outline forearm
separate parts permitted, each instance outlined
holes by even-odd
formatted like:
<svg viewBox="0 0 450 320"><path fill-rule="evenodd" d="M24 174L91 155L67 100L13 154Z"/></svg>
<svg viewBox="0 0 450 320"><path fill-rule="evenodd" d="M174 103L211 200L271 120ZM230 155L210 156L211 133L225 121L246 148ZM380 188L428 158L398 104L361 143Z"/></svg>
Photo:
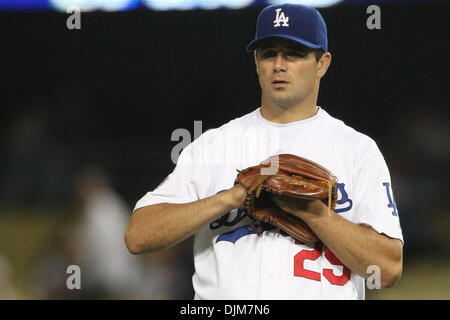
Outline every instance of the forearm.
<svg viewBox="0 0 450 320"><path fill-rule="evenodd" d="M204 199L184 204L171 204L165 203L144 207L139 209L134 212L131 218L130 223L125 235L125 240L128 248L131 253L136 254L170 247L189 237L194 234L197 230L238 206L233 189L226 191Z"/></svg>
<svg viewBox="0 0 450 320"><path fill-rule="evenodd" d="M372 265L380 267L381 284L383 288L391 285L397 280L401 273L402 263L402 250L400 241L378 233L374 230L351 222L336 214L330 215L312 215L307 218L307 223L311 227L321 240L334 254L342 263L354 272L365 278L371 275L370 270L368 274L368 267Z"/></svg>
<svg viewBox="0 0 450 320"><path fill-rule="evenodd" d="M367 268L370 266L376 266L380 268L381 286L386 287L391 286L400 277L402 270L402 244L400 240L390 238L371 229L351 222L335 213L329 214L328 208L321 200L316 200L306 201L288 197L273 196L273 199L280 208L302 219L343 264L355 273L365 278L369 276Z"/></svg>

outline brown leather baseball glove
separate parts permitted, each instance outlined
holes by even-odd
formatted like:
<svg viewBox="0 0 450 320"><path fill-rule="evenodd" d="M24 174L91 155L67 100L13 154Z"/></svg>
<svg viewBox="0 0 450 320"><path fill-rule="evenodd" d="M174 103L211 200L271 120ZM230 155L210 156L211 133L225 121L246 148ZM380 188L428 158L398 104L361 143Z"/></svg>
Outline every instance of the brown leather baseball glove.
<svg viewBox="0 0 450 320"><path fill-rule="evenodd" d="M278 154L270 157L258 165L239 171L234 184L239 183L247 189L247 195L245 205L247 214L255 220L252 224L251 229L255 221L269 223L283 230L295 239L305 242L316 242L318 238L305 222L299 218L280 209L270 198L270 193L285 196L311 200L320 199L327 204L331 215L335 207L337 199L337 191L336 187L337 179L331 172L316 163L304 158L290 154ZM260 235L262 227L260 222L258 233Z"/></svg>

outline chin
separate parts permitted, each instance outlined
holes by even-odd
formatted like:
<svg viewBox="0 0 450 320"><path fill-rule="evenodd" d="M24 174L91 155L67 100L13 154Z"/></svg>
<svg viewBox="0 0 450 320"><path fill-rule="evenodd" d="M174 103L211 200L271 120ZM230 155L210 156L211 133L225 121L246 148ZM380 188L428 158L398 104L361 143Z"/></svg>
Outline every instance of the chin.
<svg viewBox="0 0 450 320"><path fill-rule="evenodd" d="M280 107L287 108L293 105L293 103L294 105L296 100L291 97L287 96L283 96L283 97L277 95L271 96L270 99L274 104Z"/></svg>

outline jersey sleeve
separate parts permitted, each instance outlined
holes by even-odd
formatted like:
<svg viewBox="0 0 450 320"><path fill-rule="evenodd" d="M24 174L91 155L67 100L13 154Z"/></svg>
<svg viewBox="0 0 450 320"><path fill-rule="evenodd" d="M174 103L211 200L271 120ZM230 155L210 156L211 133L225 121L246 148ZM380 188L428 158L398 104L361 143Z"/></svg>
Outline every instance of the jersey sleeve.
<svg viewBox="0 0 450 320"><path fill-rule="evenodd" d="M210 188L214 173L211 167L204 160L207 153L206 146L202 146L200 142L195 141L183 149L179 157L175 168L158 187L144 195L136 204L133 212L140 208L151 205L161 203L174 203L178 204L196 201L207 196Z"/></svg>
<svg viewBox="0 0 450 320"><path fill-rule="evenodd" d="M356 173L354 177L354 197L355 207L353 221L359 224L369 226L378 232L393 238L400 239L403 243L403 236L400 224L398 209L395 200L389 170L385 160L377 145L372 139L368 138L361 146L358 154L362 155L360 159L356 164Z"/></svg>

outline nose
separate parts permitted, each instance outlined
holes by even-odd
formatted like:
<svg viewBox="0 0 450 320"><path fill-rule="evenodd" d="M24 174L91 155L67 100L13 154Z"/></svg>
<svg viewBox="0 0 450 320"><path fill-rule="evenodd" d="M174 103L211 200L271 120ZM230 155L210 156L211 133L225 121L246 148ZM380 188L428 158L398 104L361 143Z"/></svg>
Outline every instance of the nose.
<svg viewBox="0 0 450 320"><path fill-rule="evenodd" d="M277 72L286 71L286 61L283 56L282 52L278 52L275 58L274 63L274 72Z"/></svg>

